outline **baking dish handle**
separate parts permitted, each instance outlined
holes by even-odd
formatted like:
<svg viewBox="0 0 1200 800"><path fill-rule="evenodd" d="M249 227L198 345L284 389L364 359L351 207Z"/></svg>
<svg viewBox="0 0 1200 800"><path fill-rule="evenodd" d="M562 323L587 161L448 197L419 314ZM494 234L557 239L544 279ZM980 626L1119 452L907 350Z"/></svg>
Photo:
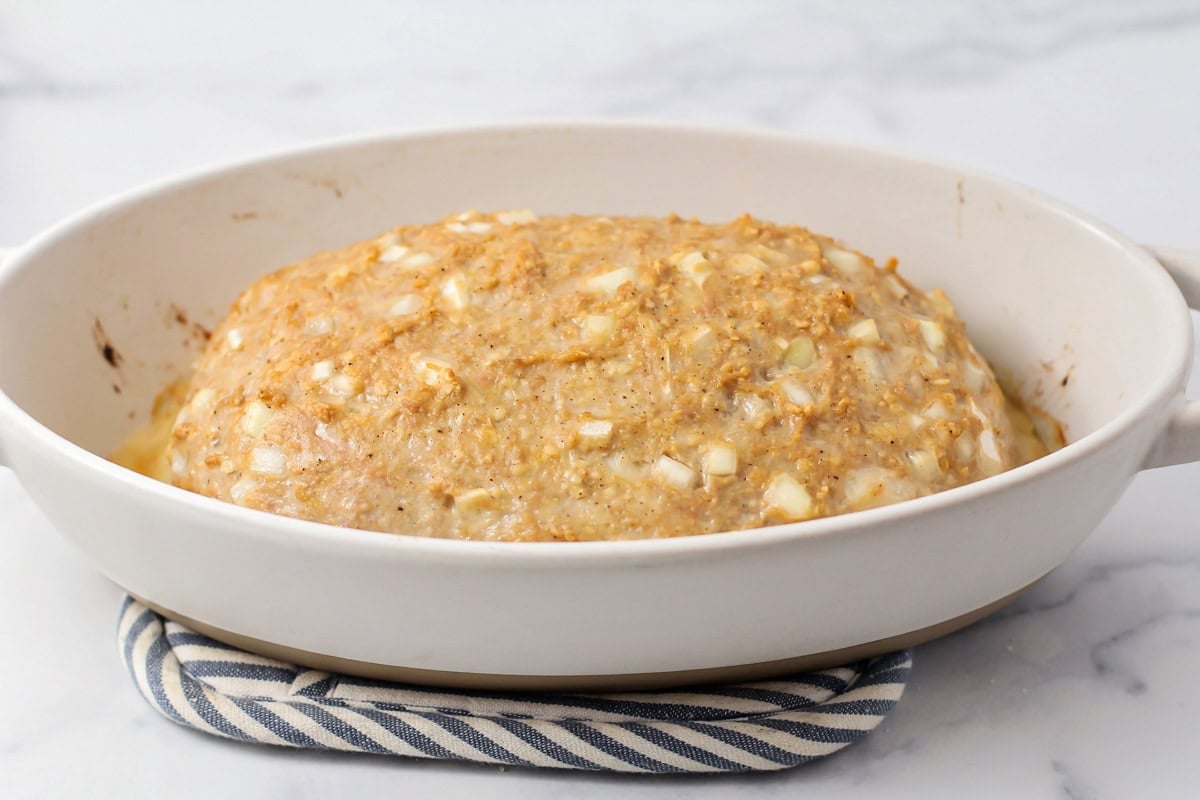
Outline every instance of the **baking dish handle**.
<svg viewBox="0 0 1200 800"><path fill-rule="evenodd" d="M1151 468L1200 461L1200 401L1190 400L1177 409L1144 463L1142 468ZM1148 247L1150 251L1175 281L1190 308L1200 310L1200 253L1164 247Z"/></svg>

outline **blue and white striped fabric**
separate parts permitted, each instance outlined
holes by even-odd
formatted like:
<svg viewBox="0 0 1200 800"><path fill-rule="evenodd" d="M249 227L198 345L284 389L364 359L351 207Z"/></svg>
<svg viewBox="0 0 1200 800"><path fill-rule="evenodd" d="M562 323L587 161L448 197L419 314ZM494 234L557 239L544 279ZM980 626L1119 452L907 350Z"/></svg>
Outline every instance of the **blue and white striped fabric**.
<svg viewBox="0 0 1200 800"><path fill-rule="evenodd" d="M126 597L118 626L119 648L137 687L149 703L176 723L229 739L276 745L512 765L641 773L702 773L776 770L818 759L841 749L875 729L901 696L911 665L911 652L903 652L844 667L743 684L697 687L676 691L600 694L501 693L446 690L375 681L306 669L248 653L193 632Z"/></svg>

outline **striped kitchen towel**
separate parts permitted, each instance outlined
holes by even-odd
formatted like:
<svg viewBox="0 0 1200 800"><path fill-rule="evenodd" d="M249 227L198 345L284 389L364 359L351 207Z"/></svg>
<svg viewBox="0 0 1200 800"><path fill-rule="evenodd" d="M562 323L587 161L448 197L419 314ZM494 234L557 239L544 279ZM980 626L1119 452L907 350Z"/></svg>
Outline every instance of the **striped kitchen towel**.
<svg viewBox="0 0 1200 800"><path fill-rule="evenodd" d="M176 723L229 739L276 745L512 765L639 773L704 773L776 770L808 762L838 751L876 728L901 696L911 665L911 650L837 668L742 684L704 686L672 691L595 694L458 691L384 682L311 670L245 652L196 633L161 616L131 598L125 598L118 628L119 649L138 689L152 706Z"/></svg>

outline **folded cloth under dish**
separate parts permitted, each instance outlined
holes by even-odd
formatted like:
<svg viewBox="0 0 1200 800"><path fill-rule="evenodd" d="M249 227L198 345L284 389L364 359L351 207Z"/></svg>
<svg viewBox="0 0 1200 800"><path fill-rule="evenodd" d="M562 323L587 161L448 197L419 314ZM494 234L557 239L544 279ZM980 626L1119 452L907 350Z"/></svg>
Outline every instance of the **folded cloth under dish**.
<svg viewBox="0 0 1200 800"><path fill-rule="evenodd" d="M172 721L217 736L263 744L523 766L643 773L704 773L779 770L830 755L874 730L902 696L912 662L909 650L841 667L746 683L692 687L680 690L602 694L462 691L378 681L308 669L249 653L198 634L127 597L123 603L118 630L119 650L143 698Z"/></svg>

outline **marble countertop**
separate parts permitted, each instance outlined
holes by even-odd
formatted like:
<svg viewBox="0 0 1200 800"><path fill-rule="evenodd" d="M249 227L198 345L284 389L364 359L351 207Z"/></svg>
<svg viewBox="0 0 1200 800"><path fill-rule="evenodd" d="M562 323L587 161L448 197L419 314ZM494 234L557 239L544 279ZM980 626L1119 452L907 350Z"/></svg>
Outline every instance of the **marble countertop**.
<svg viewBox="0 0 1200 800"><path fill-rule="evenodd" d="M91 201L168 173L334 135L519 118L633 117L762 126L893 147L1006 174L1081 207L1143 241L1200 249L1200 8L1193 2L821 2L509 4L344 2L317 11L312 4L136 2L83 3L13 0L0 7L0 242L15 244ZM826 761L779 774L717 778L622 778L283 751L218 741L167 723L138 698L114 650L118 592L57 536L6 469L0 476L0 797L374 796L605 797L943 796L1049 798L1195 797L1200 785L1200 693L1194 684L1200 655L1200 465L1142 473L1092 537L1061 567L1008 610L959 634L918 649L911 687L893 716L869 739Z"/></svg>

